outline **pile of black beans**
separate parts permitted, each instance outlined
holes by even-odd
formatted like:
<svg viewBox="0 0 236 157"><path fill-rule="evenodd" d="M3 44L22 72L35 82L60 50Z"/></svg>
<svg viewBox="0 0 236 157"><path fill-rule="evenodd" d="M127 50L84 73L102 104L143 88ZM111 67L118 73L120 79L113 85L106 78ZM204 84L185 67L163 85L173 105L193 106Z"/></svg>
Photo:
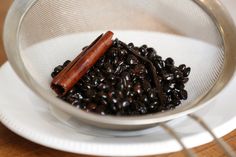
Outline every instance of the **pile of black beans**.
<svg viewBox="0 0 236 157"><path fill-rule="evenodd" d="M135 47L133 43L125 44L117 39L112 42L113 43L113 44L105 54L97 62L77 83L66 95L59 97L62 99L76 107L89 112L94 112L103 115L141 115L159 112L172 109L181 104L181 100L187 100L188 94L185 88L185 84L190 79L188 78L191 69L184 64L176 66L172 58L166 58L164 61L161 56L157 55L156 50L143 44L141 47ZM66 66L71 62L68 60L62 65L57 66L51 74L53 78ZM155 69L150 69L151 67L142 58L150 60L153 65L154 65ZM154 79L158 80L161 86L161 90L157 88L154 83ZM150 70L154 70L157 74L157 78L150 74ZM129 50L136 51L136 55ZM157 95L161 92L161 97Z"/></svg>

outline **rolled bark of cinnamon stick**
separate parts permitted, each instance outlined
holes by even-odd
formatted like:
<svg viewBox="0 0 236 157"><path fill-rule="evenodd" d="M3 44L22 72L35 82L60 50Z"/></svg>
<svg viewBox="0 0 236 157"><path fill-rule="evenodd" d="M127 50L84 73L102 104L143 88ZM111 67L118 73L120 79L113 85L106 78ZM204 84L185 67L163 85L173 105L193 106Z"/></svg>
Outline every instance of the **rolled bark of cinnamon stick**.
<svg viewBox="0 0 236 157"><path fill-rule="evenodd" d="M113 32L109 31L102 35L101 35L93 42L83 51L69 64L55 77L54 78L51 83L51 88L60 96L62 96L66 94L82 77L97 61L100 57L104 55L104 54L109 48L112 44L112 42Z"/></svg>

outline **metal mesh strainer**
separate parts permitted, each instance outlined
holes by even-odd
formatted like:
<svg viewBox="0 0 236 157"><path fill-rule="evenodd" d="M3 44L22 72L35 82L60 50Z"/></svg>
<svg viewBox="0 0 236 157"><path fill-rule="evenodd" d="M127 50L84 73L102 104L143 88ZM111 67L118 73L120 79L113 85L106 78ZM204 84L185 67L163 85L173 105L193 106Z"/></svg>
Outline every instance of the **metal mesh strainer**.
<svg viewBox="0 0 236 157"><path fill-rule="evenodd" d="M17 73L27 85L43 98L48 101L53 108L59 110L88 123L101 127L113 129L122 129L127 130L144 128L152 126L159 122L170 120L195 111L206 104L222 90L227 84L233 75L235 66L235 52L236 48L234 44L236 37L234 27L231 20L218 1L191 0L98 0L16 0L8 14L6 21L4 33L4 39L6 51L10 62ZM65 60L74 58L84 45L88 45L98 34L107 30L111 30L115 32L115 36L124 41L129 42L134 42L136 45L147 44L157 49L159 54L164 57L170 56L174 58L177 64L184 63L192 68L192 72L187 88L189 95L189 99L180 106L173 110L146 116L134 117L123 117L101 116L81 111L56 98L54 94L49 88L50 80L50 71L57 65L61 63Z"/></svg>

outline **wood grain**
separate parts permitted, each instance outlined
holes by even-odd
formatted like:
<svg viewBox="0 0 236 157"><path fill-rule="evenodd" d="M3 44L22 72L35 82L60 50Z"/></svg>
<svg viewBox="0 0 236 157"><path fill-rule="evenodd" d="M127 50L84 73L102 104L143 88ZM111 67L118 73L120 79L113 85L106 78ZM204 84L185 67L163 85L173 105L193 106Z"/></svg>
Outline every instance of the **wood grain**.
<svg viewBox="0 0 236 157"><path fill-rule="evenodd" d="M2 36L3 36L2 32L3 28L4 19L6 15L7 10L9 7L11 3L11 0L0 0L0 65L6 60L6 56L4 52L3 45Z"/></svg>
<svg viewBox="0 0 236 157"><path fill-rule="evenodd" d="M45 147L34 143L27 140L19 136L12 132L8 129L2 124L0 122L0 157L88 157L90 156L74 154L60 151L48 148ZM223 157L225 156L219 147L212 142L211 143L203 145L193 149L197 154L200 157ZM10 0L0 0L0 37L2 37L3 21L7 11L12 1ZM234 130L234 131L225 136L224 139L236 152L236 130ZM6 56L4 52L3 47L2 38L0 38L0 65L4 63L6 60ZM183 153L181 152L177 152L175 153L174 153L162 155L151 156L154 157L184 157Z"/></svg>

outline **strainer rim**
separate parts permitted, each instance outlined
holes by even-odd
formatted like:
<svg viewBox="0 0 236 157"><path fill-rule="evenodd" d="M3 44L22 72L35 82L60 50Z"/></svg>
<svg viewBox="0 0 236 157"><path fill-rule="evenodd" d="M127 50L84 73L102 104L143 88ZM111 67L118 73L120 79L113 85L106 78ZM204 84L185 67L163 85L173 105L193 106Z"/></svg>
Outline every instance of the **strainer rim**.
<svg viewBox="0 0 236 157"><path fill-rule="evenodd" d="M235 67L235 62L231 61L231 65L229 69L228 63L224 68L227 69L220 75L223 80L224 84L221 86L214 89L215 85L212 89L207 95L196 103L194 103L184 110L180 107L173 110L161 113L157 113L150 115L126 117L104 116L84 112L73 107L58 99L58 98L47 95L41 90L40 86L36 86L37 82L33 79L24 66L23 60L20 55L19 40L19 32L21 25L17 24L21 24L24 17L28 11L38 0L15 0L7 15L4 27L4 46L10 63L14 70L27 86L45 100L51 105L60 109L68 113L73 113L73 115L77 115L80 119L85 121L89 121L96 125L104 124L107 125L128 126L132 126L152 124L169 120L194 112L198 110L211 102L226 86L234 75ZM235 55L232 51L236 51L236 46L232 42L233 39L236 39L236 34L234 25L232 20L223 6L218 0L214 1L192 0L202 8L213 18L215 22L217 21L220 34L224 40L225 54L233 56L231 59L235 61ZM227 75L227 79L224 79L225 75ZM222 16L215 16L219 14ZM231 34L227 33L231 31ZM14 57L11 55L17 55ZM16 62L16 58L18 59Z"/></svg>

